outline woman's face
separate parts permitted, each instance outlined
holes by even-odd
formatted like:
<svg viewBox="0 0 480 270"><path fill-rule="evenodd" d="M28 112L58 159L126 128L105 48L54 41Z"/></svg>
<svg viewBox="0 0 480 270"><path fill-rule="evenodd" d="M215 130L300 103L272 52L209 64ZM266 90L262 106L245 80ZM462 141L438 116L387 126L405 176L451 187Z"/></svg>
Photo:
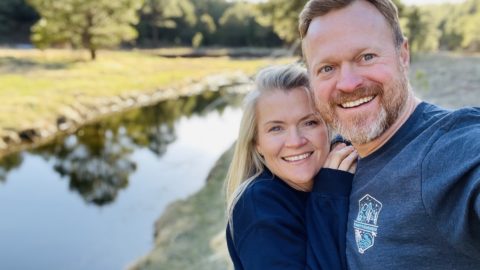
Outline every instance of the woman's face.
<svg viewBox="0 0 480 270"><path fill-rule="evenodd" d="M278 90L262 95L259 99L256 107L258 119L256 145L257 151L264 157L266 164L270 171L295 189L307 191L311 189L314 177L323 165L329 151L328 133L324 122L319 118L310 104L307 94L303 88L296 88L289 91Z"/></svg>

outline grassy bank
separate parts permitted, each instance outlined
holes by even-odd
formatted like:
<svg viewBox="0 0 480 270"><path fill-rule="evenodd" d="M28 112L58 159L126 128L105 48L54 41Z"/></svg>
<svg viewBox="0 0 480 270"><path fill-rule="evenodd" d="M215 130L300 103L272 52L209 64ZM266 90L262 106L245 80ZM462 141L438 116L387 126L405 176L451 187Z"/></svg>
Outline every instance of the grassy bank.
<svg viewBox="0 0 480 270"><path fill-rule="evenodd" d="M222 155L212 169L208 177L205 187L199 192L187 199L171 204L156 224L155 248L150 253L130 268L131 270L148 269L160 269L225 270L230 266L224 235L225 224L223 183L233 152L233 147Z"/></svg>
<svg viewBox="0 0 480 270"><path fill-rule="evenodd" d="M239 72L250 74L273 61L269 58L241 60L224 57L196 58L166 58L158 56L158 52L152 51L100 51L98 61L89 61L85 52L64 50L17 50L1 49L0 54L0 99L3 103L0 107L0 136L8 130L18 131L29 128L55 124L58 116L67 107L98 107L107 99L120 96L156 91L169 88L174 89L181 87L212 74Z"/></svg>

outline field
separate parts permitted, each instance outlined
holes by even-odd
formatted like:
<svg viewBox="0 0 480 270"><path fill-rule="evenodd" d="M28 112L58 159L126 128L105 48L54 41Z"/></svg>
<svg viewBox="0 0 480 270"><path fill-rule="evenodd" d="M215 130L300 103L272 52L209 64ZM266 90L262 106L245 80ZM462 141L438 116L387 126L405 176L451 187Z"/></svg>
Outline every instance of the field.
<svg viewBox="0 0 480 270"><path fill-rule="evenodd" d="M70 107L98 107L106 100L118 97L161 91L168 88L175 89L186 85L212 74L226 74L234 72L241 72L251 75L262 66L272 63L273 58L261 58L251 59L231 58L221 55L227 53L219 50L215 57L195 58L175 58L170 56L177 54L189 54L187 49L152 51L100 51L97 61L90 61L86 52L65 50L18 50L0 49L0 99L3 103L0 107L0 138L9 131L19 131L31 128L42 128L51 126L56 124L57 117ZM158 55L170 55L162 58Z"/></svg>
<svg viewBox="0 0 480 270"><path fill-rule="evenodd" d="M439 53L435 54L418 55L413 58L411 66L410 77L415 93L423 99L448 108L456 108L464 106L480 106L480 55L469 55L450 53Z"/></svg>

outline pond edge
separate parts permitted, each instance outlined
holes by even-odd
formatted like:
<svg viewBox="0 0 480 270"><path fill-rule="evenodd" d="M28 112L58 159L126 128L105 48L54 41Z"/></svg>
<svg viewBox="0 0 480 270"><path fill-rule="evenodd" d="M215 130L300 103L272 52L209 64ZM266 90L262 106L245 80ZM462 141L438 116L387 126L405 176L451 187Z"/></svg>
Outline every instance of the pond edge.
<svg viewBox="0 0 480 270"><path fill-rule="evenodd" d="M226 87L230 87L231 91L240 92L245 92L247 87L240 87L251 82L251 78L243 72L231 72L206 76L202 79L177 88L163 88L148 92L132 93L128 93L118 96L101 98L96 106L78 103L66 105L60 109L60 113L56 118L56 123L49 123L45 126L34 126L20 130L1 130L0 145L0 158L13 153L38 147L48 143L58 136L75 133L81 127L85 125L115 114L122 113L135 108L150 106L162 101L200 94L205 91L217 91Z"/></svg>

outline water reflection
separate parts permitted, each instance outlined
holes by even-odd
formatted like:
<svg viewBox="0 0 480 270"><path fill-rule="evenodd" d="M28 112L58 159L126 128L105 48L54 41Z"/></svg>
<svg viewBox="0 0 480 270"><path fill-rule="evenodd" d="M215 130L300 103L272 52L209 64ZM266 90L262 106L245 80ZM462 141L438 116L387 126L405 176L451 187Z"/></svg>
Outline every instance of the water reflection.
<svg viewBox="0 0 480 270"><path fill-rule="evenodd" d="M69 182L69 188L81 195L85 202L99 206L105 205L114 202L118 192L128 186L130 175L137 169L137 164L133 161L131 156L134 150L140 148L146 148L158 157L162 156L167 150L168 145L175 141L177 137L174 123L182 117L190 117L194 115L201 115L213 111L222 112L228 106L238 106L241 101L241 95L229 93L226 89L213 92L205 92L199 95L161 102L154 106L136 109L104 119L99 122L80 128L76 134L56 139L52 143L31 151L31 154L40 156L47 160L53 160L54 170L63 178L67 178ZM22 158L20 154L15 154L0 160L0 181L6 181L8 172L22 164Z"/></svg>
<svg viewBox="0 0 480 270"><path fill-rule="evenodd" d="M21 154L19 153L15 153L3 158L4 159L0 159L0 182L4 182L6 181L8 172L18 167L22 164L23 158Z"/></svg>

